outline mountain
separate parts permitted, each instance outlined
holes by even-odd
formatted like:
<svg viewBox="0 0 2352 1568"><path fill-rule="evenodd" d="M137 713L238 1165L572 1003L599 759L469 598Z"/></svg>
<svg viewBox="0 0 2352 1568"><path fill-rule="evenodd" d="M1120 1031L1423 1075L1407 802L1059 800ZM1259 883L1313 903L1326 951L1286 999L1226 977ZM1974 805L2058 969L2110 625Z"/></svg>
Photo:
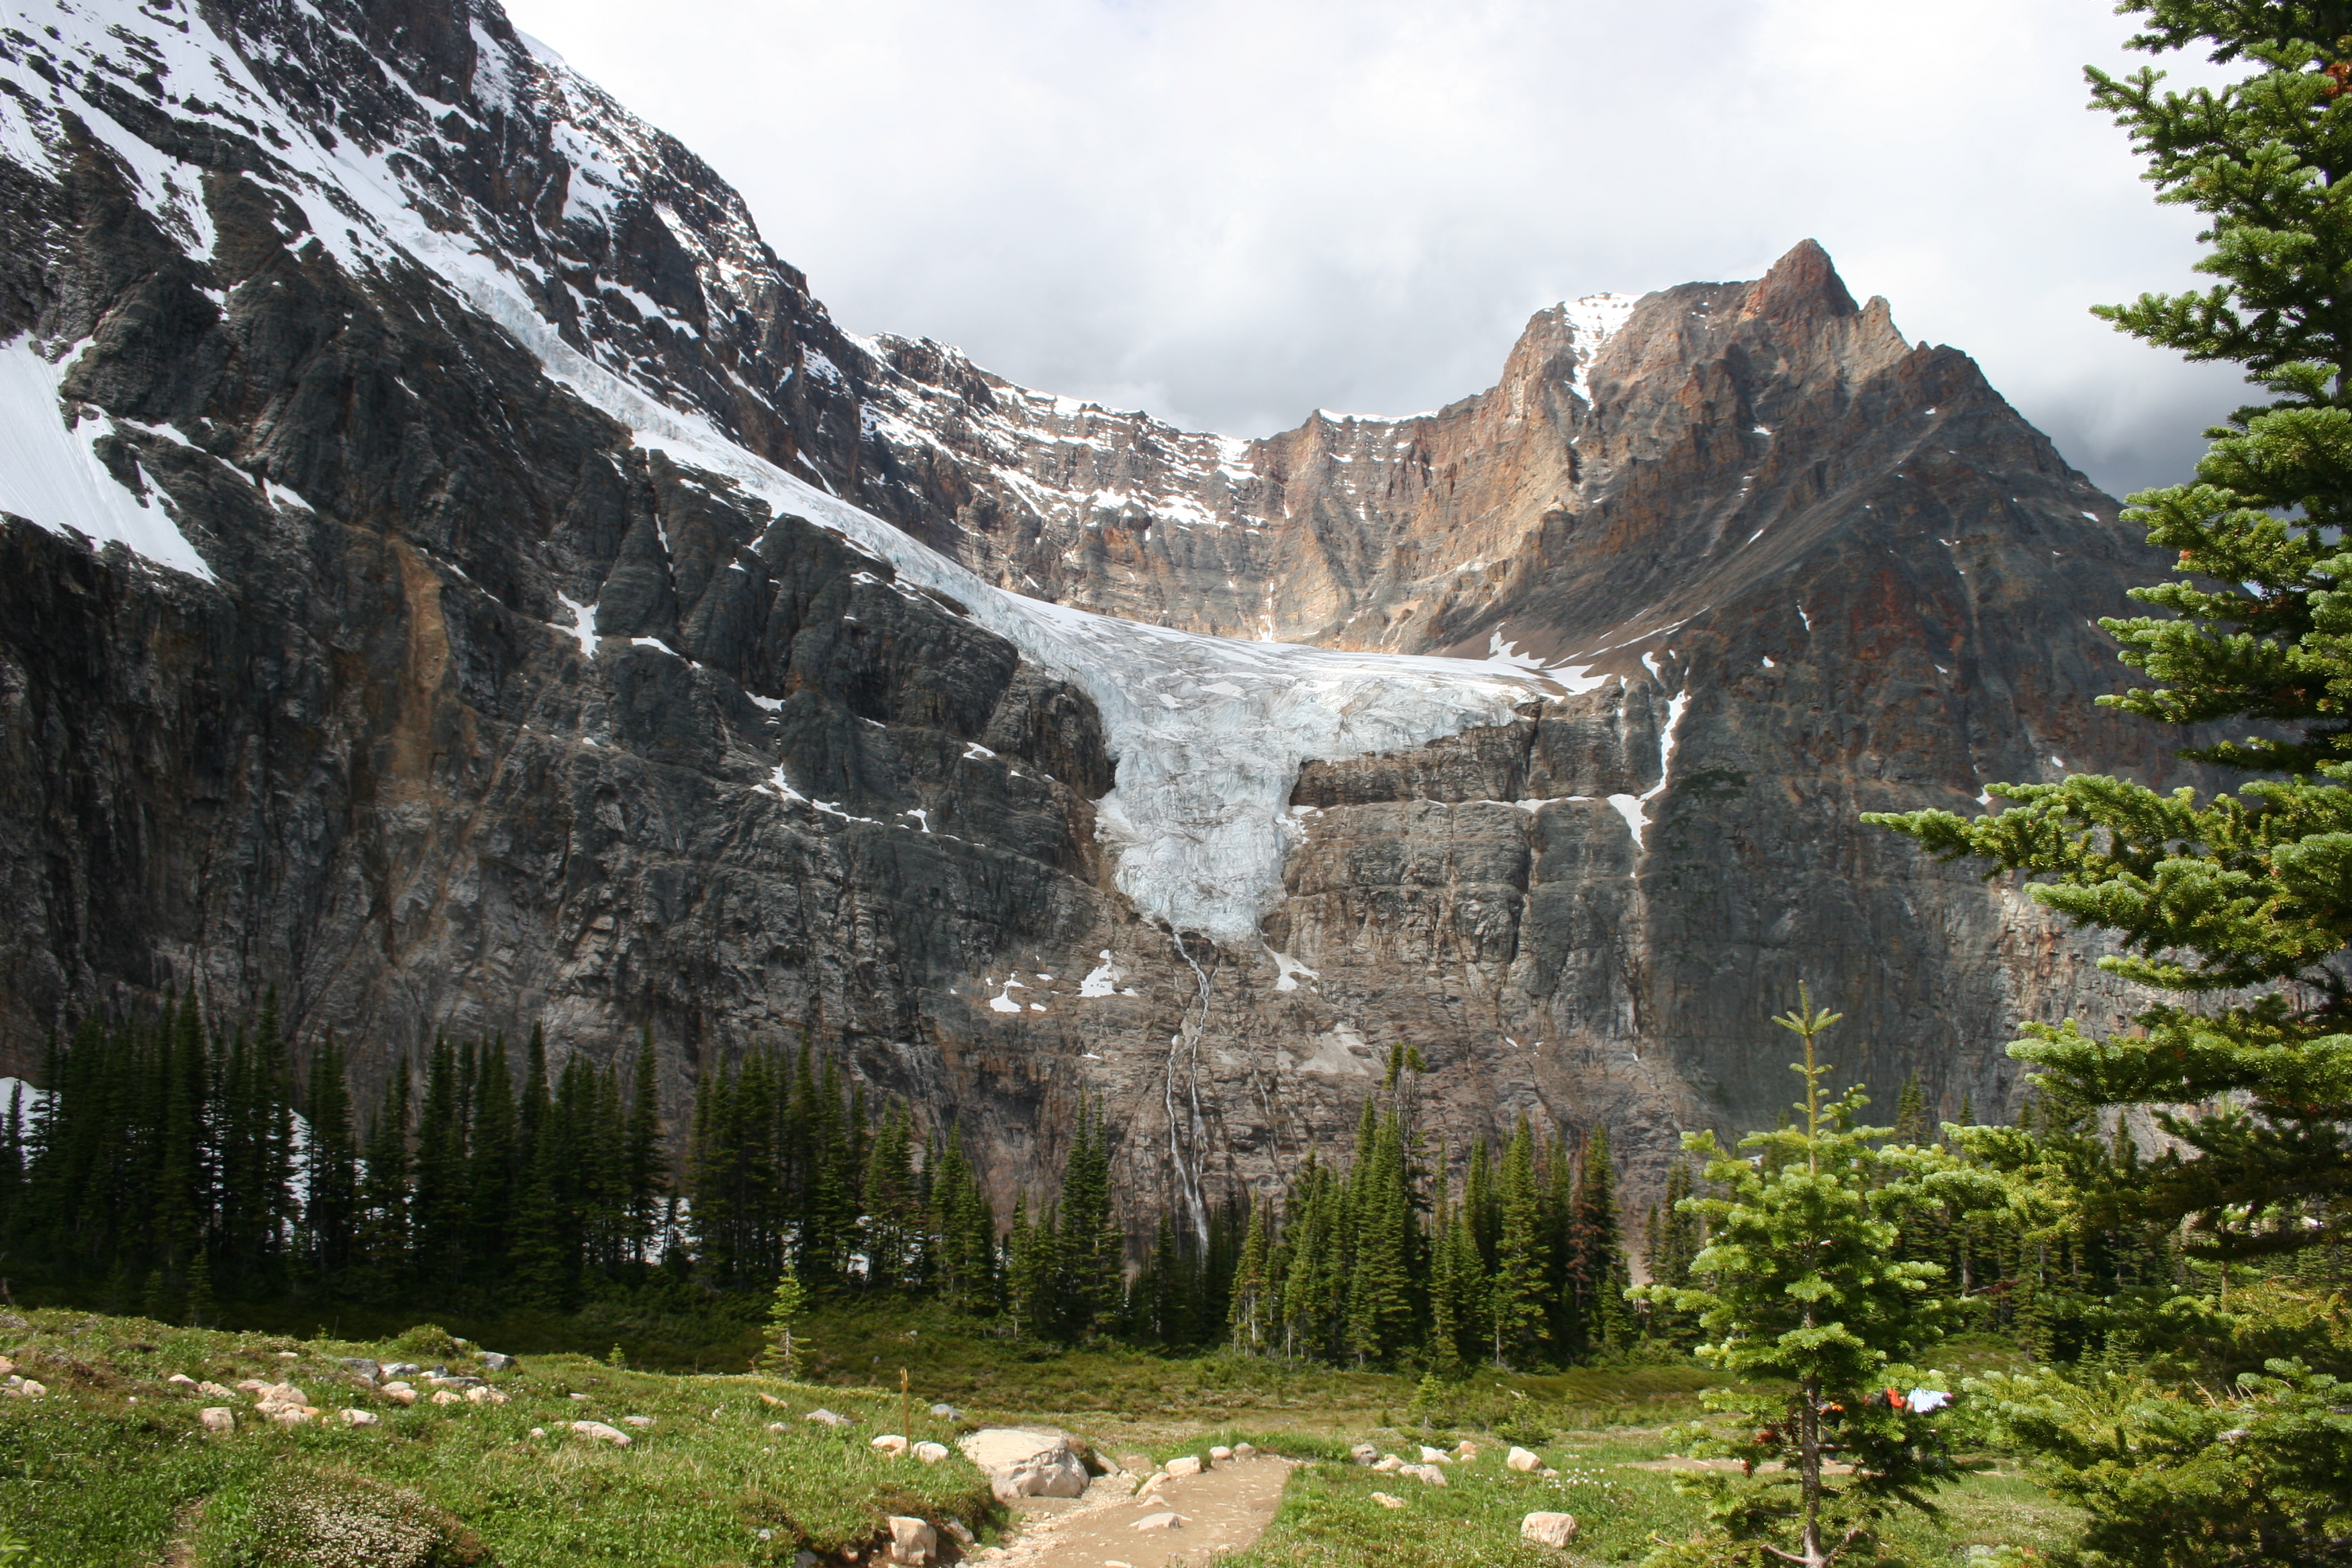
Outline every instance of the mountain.
<svg viewBox="0 0 2352 1568"><path fill-rule="evenodd" d="M1960 352L1906 342L1882 300L1858 307L1810 242L1756 280L1589 298L1537 313L1490 391L1405 420L1317 414L1292 432L1242 442L1016 386L934 342L843 331L712 170L513 29L491 0L21 0L0 48L0 1070L28 1070L56 1025L187 984L232 1011L274 985L299 1036L343 1035L364 1083L438 1032L529 1031L602 1059L652 1031L674 1114L696 1075L748 1041L807 1038L969 1143L1003 1197L1057 1164L1081 1090L1109 1106L1130 1219L1266 1182L1345 1139L1395 1043L1421 1048L1424 1116L1456 1146L1525 1112L1574 1130L1609 1124L1637 1195L1657 1182L1680 1129L1772 1121L1786 1058L1764 1021L1804 977L1847 1013L1843 1065L1888 1095L1915 1071L1941 1111L2005 1107L2019 1087L2000 1047L2019 1017L2114 1018L2129 1002L2028 900L1857 823L1862 810L1973 803L1990 780L2175 769L2152 733L2092 707L2124 674L2093 622L2162 566Z"/></svg>

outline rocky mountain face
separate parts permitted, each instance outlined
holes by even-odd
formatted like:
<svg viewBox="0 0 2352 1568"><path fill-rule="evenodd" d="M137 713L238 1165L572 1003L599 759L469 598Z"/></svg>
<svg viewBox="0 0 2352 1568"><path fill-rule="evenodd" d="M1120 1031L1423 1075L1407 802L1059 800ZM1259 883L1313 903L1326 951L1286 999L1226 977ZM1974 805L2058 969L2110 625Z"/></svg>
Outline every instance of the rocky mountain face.
<svg viewBox="0 0 2352 1568"><path fill-rule="evenodd" d="M1570 1131L1610 1125L1638 1197L1687 1128L1769 1123L1788 1089L1767 1016L1805 979L1847 1014L1839 1061L1888 1095L1915 1070L1943 1113L2001 1109L2017 1086L2000 1047L2021 1016L2112 1020L2128 1003L2015 889L1927 864L1860 812L1977 801L1986 784L2090 769L2165 777L2161 736L2091 706L2124 677L2094 621L2162 567L1959 352L1906 342L1883 300L1857 308L1816 246L1800 245L1759 280L1586 299L1537 314L1490 391L1405 420L1329 416L1244 442L1017 387L929 341L858 338L836 327L713 172L513 30L491 0L22 0L0 36L0 1070L25 1071L60 1020L192 984L232 1009L274 984L299 1037L336 1029L372 1077L436 1032L546 1029L555 1048L607 1057L652 1029L671 1103L731 1047L805 1037L966 1141L1005 1197L1054 1167L1079 1091L1109 1104L1130 1216L1200 1205L1344 1142L1394 1042L1422 1048L1423 1114L1458 1147L1524 1112Z"/></svg>

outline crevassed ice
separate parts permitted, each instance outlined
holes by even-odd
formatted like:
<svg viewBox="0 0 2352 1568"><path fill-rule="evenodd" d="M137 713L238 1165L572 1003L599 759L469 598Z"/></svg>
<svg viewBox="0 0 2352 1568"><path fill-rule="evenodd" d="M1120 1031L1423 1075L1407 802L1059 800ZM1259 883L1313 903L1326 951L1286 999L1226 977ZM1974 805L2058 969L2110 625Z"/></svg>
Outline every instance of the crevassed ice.
<svg viewBox="0 0 2352 1568"><path fill-rule="evenodd" d="M157 29L172 69L232 93L240 110L272 119L284 135L289 192L345 268L362 274L401 253L446 281L467 302L512 332L551 376L635 430L637 444L733 481L773 508L835 527L910 584L949 594L1033 661L1083 689L1100 710L1118 765L1116 787L1097 805L1100 834L1116 854L1115 883L1149 917L1232 947L1255 944L1260 919L1279 894L1281 864L1296 831L1284 812L1301 763L1403 750L1475 725L1508 723L1515 705L1561 689L1543 675L1506 663L1361 653L1205 637L1053 605L1000 590L887 523L742 449L702 416L670 405L635 381L569 346L496 259L490 240L429 226L415 203L413 163L366 150L347 137L330 148L279 106L199 16L185 31ZM631 166L650 132L570 69L521 48L496 65L497 89L520 98L535 72L581 174L574 198L599 206L635 176ZM120 47L92 5L58 6L73 50L90 58ZM10 146L48 139L20 106L0 106L0 142ZM572 606L576 626L556 629L593 648L592 606ZM780 769L773 783L780 799L794 794Z"/></svg>

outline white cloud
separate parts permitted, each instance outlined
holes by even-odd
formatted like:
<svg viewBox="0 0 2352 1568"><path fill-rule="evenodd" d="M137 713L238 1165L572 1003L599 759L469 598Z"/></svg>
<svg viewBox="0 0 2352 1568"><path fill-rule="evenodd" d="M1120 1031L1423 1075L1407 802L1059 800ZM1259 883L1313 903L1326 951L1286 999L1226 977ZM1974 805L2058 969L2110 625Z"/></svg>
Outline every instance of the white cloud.
<svg viewBox="0 0 2352 1568"><path fill-rule="evenodd" d="M1286 427L1317 405L1374 413L1428 408L1488 385L1528 313L1564 296L1754 275L1800 237L1819 237L1859 295L1888 294L1907 333L1966 349L2071 458L2114 489L2177 478L2198 448L2197 431L2240 399L2233 371L2191 366L2115 335L2086 307L2190 281L2195 215L2155 205L2120 132L2084 109L2084 62L2126 69L2126 23L2097 4L1989 0L1964 8L1900 0L1663 0L1642 5L1552 0L1128 0L674 1L651 20L640 0L520 0L513 19L693 147L745 193L768 238L850 327L943 338L1013 379L1240 435Z"/></svg>

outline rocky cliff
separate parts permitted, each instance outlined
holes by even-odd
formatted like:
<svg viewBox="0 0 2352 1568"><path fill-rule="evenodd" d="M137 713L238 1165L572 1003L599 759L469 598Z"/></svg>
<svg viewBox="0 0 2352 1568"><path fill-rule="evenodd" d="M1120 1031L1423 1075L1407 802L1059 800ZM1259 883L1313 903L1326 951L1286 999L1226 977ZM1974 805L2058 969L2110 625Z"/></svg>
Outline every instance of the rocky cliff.
<svg viewBox="0 0 2352 1568"><path fill-rule="evenodd" d="M1051 1165L1078 1089L1108 1098L1133 1213L1270 1179L1346 1134L1391 1043L1422 1047L1431 1118L1456 1141L1526 1111L1570 1129L1610 1124L1642 1190L1685 1128L1770 1121L1787 1085L1763 1018L1805 977L1848 1013L1843 1064L1887 1090L1916 1069L1942 1110L2000 1107L2016 1084L2000 1047L2020 1016L2114 1016L2124 1002L2015 890L1928 865L1859 812L1973 801L1990 780L2167 768L2157 737L2090 705L2121 673L2093 622L2160 566L1957 351L1906 342L1882 300L1859 308L1810 243L1759 280L1591 298L1538 313L1491 390L1405 420L1318 415L1279 437L1235 441L1017 387L933 343L841 331L712 172L511 28L491 0L26 0L0 35L0 1070L29 1066L47 1028L80 1009L192 984L231 1006L274 984L298 1033L342 1032L371 1073L440 1029L527 1031L601 1058L652 1027L671 1098L730 1046L804 1033L936 1124L957 1121L1005 1195Z"/></svg>

